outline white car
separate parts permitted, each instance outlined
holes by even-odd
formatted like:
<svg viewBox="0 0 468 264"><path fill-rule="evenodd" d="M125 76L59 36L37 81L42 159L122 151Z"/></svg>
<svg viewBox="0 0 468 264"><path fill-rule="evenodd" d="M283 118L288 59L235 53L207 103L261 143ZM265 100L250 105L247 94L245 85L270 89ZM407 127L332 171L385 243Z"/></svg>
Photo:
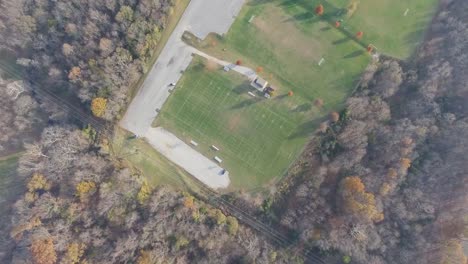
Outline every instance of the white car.
<svg viewBox="0 0 468 264"><path fill-rule="evenodd" d="M168 85L172 87L176 85L176 83L170 83L170 84Z"/></svg>

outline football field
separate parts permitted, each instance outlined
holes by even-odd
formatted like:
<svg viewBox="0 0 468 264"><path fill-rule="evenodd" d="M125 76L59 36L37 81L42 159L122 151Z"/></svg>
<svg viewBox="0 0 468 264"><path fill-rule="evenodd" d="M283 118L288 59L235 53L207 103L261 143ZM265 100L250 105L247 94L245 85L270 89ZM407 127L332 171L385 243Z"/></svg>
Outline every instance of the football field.
<svg viewBox="0 0 468 264"><path fill-rule="evenodd" d="M307 140L308 132L314 127L311 122L309 127L303 127L305 133L298 133L298 118L290 118L290 110L287 106L294 108L294 99L286 97L271 99L263 98L260 93L255 97L248 95L246 91L253 91L246 79L237 73L233 72L227 73L219 69L215 70L207 70L202 59L196 59L185 73L171 96L164 106L156 121L155 125L164 127L188 143L192 140L200 144L195 148L209 158L220 157L223 161L223 165L230 173L234 187L248 186L253 187L283 173L298 154ZM221 150L217 151L211 148L212 144ZM296 109L298 115L301 109Z"/></svg>
<svg viewBox="0 0 468 264"><path fill-rule="evenodd" d="M209 158L220 157L225 168L229 170L233 187L250 188L261 186L281 177L298 156L318 126L326 117L329 112L341 110L347 97L351 94L364 70L371 61L372 56L366 49L370 43L377 48L378 53L404 58L409 57L423 36L424 31L436 7L436 0L389 1L313 0L290 0L256 1L247 1L228 33L223 36L212 34L200 41L187 34L184 40L198 49L219 59L239 63L255 70L275 88L277 94L271 99L263 99L259 93L255 99L247 93L252 90L244 76L231 72L209 69L201 59L196 59L185 73L161 111L154 125L164 127L188 143L193 140L200 144L195 148ZM324 13L319 17L314 10L320 3L324 6ZM358 31L363 31L362 37L355 37ZM220 151L212 150L211 145L218 147ZM353 7L349 7L353 2L359 2ZM294 96L287 96L290 91ZM337 28L336 21L341 22Z"/></svg>

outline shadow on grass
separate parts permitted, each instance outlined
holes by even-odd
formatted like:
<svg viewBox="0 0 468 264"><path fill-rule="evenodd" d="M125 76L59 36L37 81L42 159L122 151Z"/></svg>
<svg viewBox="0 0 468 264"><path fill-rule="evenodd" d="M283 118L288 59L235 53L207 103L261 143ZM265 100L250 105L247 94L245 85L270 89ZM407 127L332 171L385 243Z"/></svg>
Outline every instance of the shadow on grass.
<svg viewBox="0 0 468 264"><path fill-rule="evenodd" d="M333 45L337 45L345 43L350 41L351 39L349 37L345 37L343 38L332 42Z"/></svg>
<svg viewBox="0 0 468 264"><path fill-rule="evenodd" d="M283 95L279 95L273 98L276 100L280 100L284 98L288 97L288 94L281 94Z"/></svg>
<svg viewBox="0 0 468 264"><path fill-rule="evenodd" d="M260 101L261 100L257 100L253 98L252 99L248 99L243 101L242 102L231 107L231 110L242 109L240 108L248 107Z"/></svg>
<svg viewBox="0 0 468 264"><path fill-rule="evenodd" d="M354 58L360 56L365 53L363 50L358 50L356 51L355 51L343 57L343 58L348 59Z"/></svg>
<svg viewBox="0 0 468 264"><path fill-rule="evenodd" d="M313 13L309 12L303 12L305 13L298 14L293 16L292 19L298 21L312 20L315 16Z"/></svg>
<svg viewBox="0 0 468 264"><path fill-rule="evenodd" d="M330 26L327 26L323 27L319 30L324 31L328 31L332 29L332 27Z"/></svg>
<svg viewBox="0 0 468 264"><path fill-rule="evenodd" d="M302 104L298 106L291 110L293 112L298 113L302 112L306 112L312 109L312 105L309 103L305 103L303 104Z"/></svg>
<svg viewBox="0 0 468 264"><path fill-rule="evenodd" d="M243 82L242 84L235 87L232 91L237 94L239 95L242 94L249 93L247 92L251 91L251 89L249 85L249 82Z"/></svg>
<svg viewBox="0 0 468 264"><path fill-rule="evenodd" d="M293 134L292 134L287 138L290 139L303 138L311 136L316 130L319 123L321 122L322 118L317 118L310 121L308 121L300 125Z"/></svg>
<svg viewBox="0 0 468 264"><path fill-rule="evenodd" d="M412 32L407 34L404 36L404 40L406 45L414 47L418 45L423 39L424 34L425 30L424 28L418 28L418 29Z"/></svg>

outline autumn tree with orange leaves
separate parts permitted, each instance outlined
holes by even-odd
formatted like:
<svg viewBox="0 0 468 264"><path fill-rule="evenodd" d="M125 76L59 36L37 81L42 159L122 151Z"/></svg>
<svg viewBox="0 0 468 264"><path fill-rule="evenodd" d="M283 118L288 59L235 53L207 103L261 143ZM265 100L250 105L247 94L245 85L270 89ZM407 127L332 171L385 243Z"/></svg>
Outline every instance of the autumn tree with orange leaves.
<svg viewBox="0 0 468 264"><path fill-rule="evenodd" d="M39 239L33 240L30 250L35 264L52 264L56 263L57 259L57 256L54 247L53 242L51 238L48 238L44 239Z"/></svg>
<svg viewBox="0 0 468 264"><path fill-rule="evenodd" d="M81 71L80 67L73 67L69 72L68 78L73 81L74 80L78 79L81 75Z"/></svg>
<svg viewBox="0 0 468 264"><path fill-rule="evenodd" d="M315 9L315 13L318 15L323 15L324 11L324 8L322 4L319 4Z"/></svg>
<svg viewBox="0 0 468 264"><path fill-rule="evenodd" d="M359 39L360 39L364 36L364 32L360 31L356 33L356 37Z"/></svg>
<svg viewBox="0 0 468 264"><path fill-rule="evenodd" d="M330 117L331 121L336 123L337 122L338 122L340 117L339 113L335 112L331 112L333 113L330 113Z"/></svg>
<svg viewBox="0 0 468 264"><path fill-rule="evenodd" d="M345 178L341 183L340 192L341 196L345 213L353 215L361 219L378 222L384 219L383 213L379 212L376 206L375 198L374 194L365 191L365 186L359 177L353 176Z"/></svg>

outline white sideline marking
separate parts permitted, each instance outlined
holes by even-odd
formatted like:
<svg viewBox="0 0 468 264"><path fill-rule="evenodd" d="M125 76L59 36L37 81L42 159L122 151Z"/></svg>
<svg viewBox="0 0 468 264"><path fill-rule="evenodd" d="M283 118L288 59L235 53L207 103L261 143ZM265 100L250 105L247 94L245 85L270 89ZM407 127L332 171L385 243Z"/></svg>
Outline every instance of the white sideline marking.
<svg viewBox="0 0 468 264"><path fill-rule="evenodd" d="M404 12L404 16L407 16L410 10L411 9L406 9L405 14Z"/></svg>

